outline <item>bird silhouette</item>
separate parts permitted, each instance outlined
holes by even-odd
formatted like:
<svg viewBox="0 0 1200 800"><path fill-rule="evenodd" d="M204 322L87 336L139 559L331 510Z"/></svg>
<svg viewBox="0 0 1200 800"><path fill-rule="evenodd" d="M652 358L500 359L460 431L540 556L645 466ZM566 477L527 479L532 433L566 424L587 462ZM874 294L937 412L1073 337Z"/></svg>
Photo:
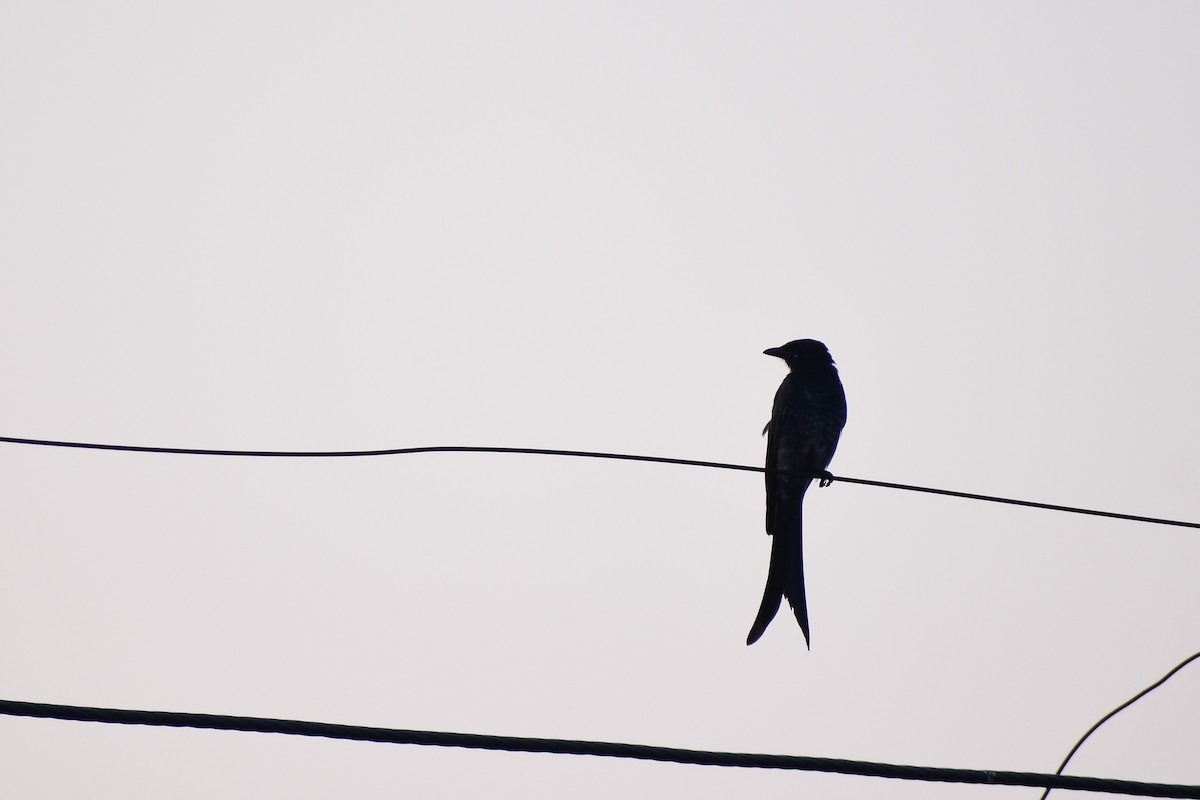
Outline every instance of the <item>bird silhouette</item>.
<svg viewBox="0 0 1200 800"><path fill-rule="evenodd" d="M769 571L759 611L747 638L747 646L756 642L776 615L784 597L788 599L807 645L811 644L805 592L802 545L802 507L805 494L815 474L821 476L820 485L825 487L832 479L826 469L834 454L847 417L845 395L834 361L823 342L802 338L763 352L784 360L790 370L775 394L771 418L763 432L767 434L766 473L766 531L772 538Z"/></svg>

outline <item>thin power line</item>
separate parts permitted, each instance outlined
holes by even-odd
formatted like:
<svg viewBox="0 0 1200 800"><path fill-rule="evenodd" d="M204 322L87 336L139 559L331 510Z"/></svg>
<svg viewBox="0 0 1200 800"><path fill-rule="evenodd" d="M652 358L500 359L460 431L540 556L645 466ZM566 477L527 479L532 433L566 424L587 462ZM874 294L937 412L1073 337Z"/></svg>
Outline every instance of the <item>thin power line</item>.
<svg viewBox="0 0 1200 800"><path fill-rule="evenodd" d="M1053 788L1169 798L1200 798L1200 786L1193 786L1034 773L909 766L841 759L696 750L620 743L407 730L252 717L83 707L0 700L0 714L65 720L285 734L371 742L456 747L511 752L567 754L636 759L692 765L799 770L896 779L960 783Z"/></svg>
<svg viewBox="0 0 1200 800"><path fill-rule="evenodd" d="M1086 740L1102 725L1121 711L1130 706L1163 684L1190 663L1200 658L1200 651L1185 659L1169 671L1158 680L1106 714L1090 728L1073 746L1056 771L1055 775L1061 775L1070 760ZM1051 791L1048 786L1041 796L1040 800L1045 800Z"/></svg>
<svg viewBox="0 0 1200 800"><path fill-rule="evenodd" d="M404 455L439 452L529 454L650 462L752 472L765 472L763 467L697 460L600 452L553 449L473 446L436 446L350 451L297 451L229 450L104 444L31 439L0 436L0 442L42 446L147 453L243 457L291 458L335 458ZM859 478L812 473L813 478L827 478L838 482L926 493L974 500L1155 524L1200 529L1200 523L1112 512L913 485Z"/></svg>

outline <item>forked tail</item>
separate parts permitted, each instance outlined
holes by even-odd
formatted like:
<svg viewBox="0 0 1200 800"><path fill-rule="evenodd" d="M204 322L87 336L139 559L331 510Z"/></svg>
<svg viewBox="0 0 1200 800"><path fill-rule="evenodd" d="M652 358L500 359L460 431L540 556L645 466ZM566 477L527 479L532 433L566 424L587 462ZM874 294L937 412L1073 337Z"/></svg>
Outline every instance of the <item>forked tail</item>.
<svg viewBox="0 0 1200 800"><path fill-rule="evenodd" d="M807 647L809 643L809 625L807 612L804 579L802 541L802 493L798 502L782 503L777 506L769 569L763 596L757 616L747 637L747 645L751 645L759 639L776 615L783 599L787 598L805 638Z"/></svg>

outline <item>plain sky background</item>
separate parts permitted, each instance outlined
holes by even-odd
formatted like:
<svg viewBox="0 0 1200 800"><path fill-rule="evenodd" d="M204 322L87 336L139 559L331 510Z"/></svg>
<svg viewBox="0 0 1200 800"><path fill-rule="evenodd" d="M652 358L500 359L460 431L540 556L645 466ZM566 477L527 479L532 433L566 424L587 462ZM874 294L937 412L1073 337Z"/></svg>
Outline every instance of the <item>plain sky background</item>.
<svg viewBox="0 0 1200 800"><path fill-rule="evenodd" d="M12 2L0 7L0 428L8 436L183 447L321 450L456 444L572 448L761 464L768 407L785 367L760 351L798 337L823 339L839 363L850 407L834 473L1198 521L1200 341L1200 5L1190 2L489 3L239 2ZM744 645L768 565L760 475L672 466L524 456L450 455L299 461L108 453L1 445L0 696L14 700L293 718L390 727L571 738L1002 770L1052 771L1087 725L1200 647L1198 532L841 484L808 495L806 540L813 650L784 613L752 649ZM3 797L353 797L1036 798L1035 790L906 783L848 777L0 718ZM1074 774L1200 784L1200 664L1107 724L1072 761Z"/></svg>

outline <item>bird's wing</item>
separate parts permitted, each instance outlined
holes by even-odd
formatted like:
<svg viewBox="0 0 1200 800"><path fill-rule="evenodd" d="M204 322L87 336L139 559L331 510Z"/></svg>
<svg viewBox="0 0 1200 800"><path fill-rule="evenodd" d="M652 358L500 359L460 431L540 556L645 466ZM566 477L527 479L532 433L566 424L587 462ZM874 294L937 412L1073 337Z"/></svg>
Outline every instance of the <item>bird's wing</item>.
<svg viewBox="0 0 1200 800"><path fill-rule="evenodd" d="M771 419L767 425L767 450L765 462L766 510L766 532L772 536L775 532L775 519L776 505L780 489L781 478L776 471L779 467L780 432L787 427L789 414L794 413L791 400L792 389L790 373L781 383L774 399Z"/></svg>

